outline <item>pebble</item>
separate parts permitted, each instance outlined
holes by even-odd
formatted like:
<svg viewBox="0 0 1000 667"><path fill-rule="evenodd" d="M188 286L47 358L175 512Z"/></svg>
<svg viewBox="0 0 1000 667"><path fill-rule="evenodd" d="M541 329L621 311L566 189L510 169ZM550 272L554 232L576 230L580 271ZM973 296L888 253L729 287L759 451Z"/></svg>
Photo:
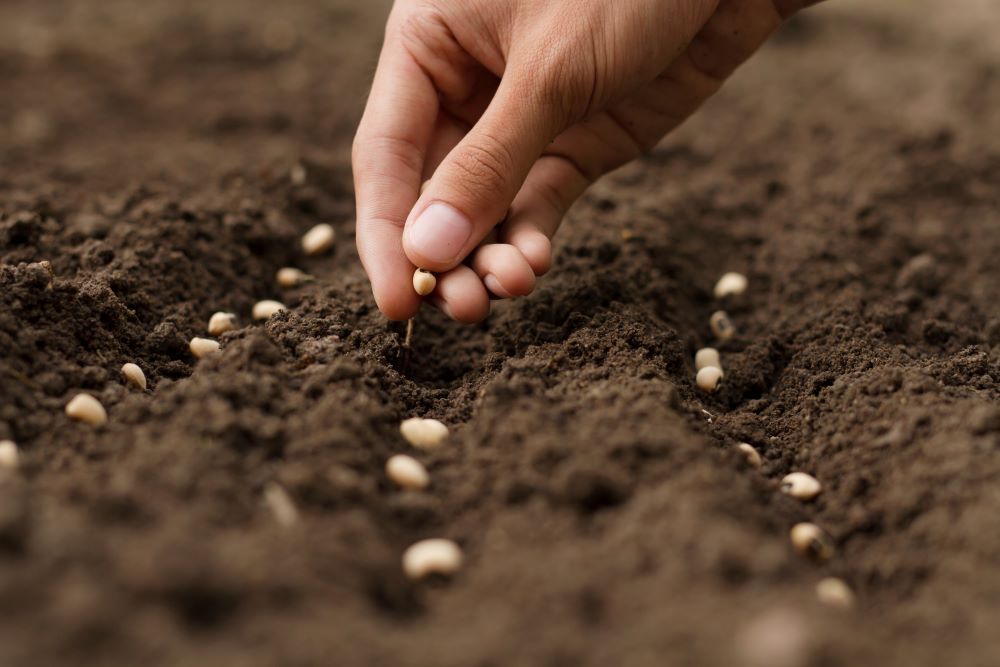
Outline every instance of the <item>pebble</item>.
<svg viewBox="0 0 1000 667"><path fill-rule="evenodd" d="M312 256L321 254L333 247L335 239L335 229L329 224L325 223L321 223L316 225L304 234L301 240L301 245L303 250L307 255Z"/></svg>
<svg viewBox="0 0 1000 667"><path fill-rule="evenodd" d="M695 359L695 366L697 372L706 367L714 367L722 369L721 360L719 352L716 348L709 347L700 349L696 352Z"/></svg>
<svg viewBox="0 0 1000 667"><path fill-rule="evenodd" d="M413 580L419 580L431 574L452 575L461 569L464 558L461 548L454 541L438 538L421 540L407 548L402 557L402 567L407 577Z"/></svg>
<svg viewBox="0 0 1000 667"><path fill-rule="evenodd" d="M760 454L754 447L747 443L739 443L736 447L739 452L744 456L747 463L754 468L760 468L762 464L762 460Z"/></svg>
<svg viewBox="0 0 1000 667"><path fill-rule="evenodd" d="M418 460L406 455L394 455L386 461L385 470L389 479L403 489L412 490L423 490L430 484L430 477L425 467Z"/></svg>
<svg viewBox="0 0 1000 667"><path fill-rule="evenodd" d="M815 498L822 491L822 485L816 478L806 473L800 472L794 472L785 476L782 480L780 486L780 490L784 493L798 499L805 501Z"/></svg>
<svg viewBox="0 0 1000 667"><path fill-rule="evenodd" d="M419 449L430 450L439 447L447 437L449 433L447 426L438 420L414 417L404 420L400 425L400 432L409 444Z"/></svg>
<svg viewBox="0 0 1000 667"><path fill-rule="evenodd" d="M145 391L147 387L147 381L143 371L139 366L134 363L126 363L121 367L121 372L127 382L142 391Z"/></svg>
<svg viewBox="0 0 1000 667"><path fill-rule="evenodd" d="M816 594L817 598L822 604L839 609L849 609L853 607L855 603L855 596L851 589L843 580L833 577L828 577L819 581L816 586Z"/></svg>
<svg viewBox="0 0 1000 667"><path fill-rule="evenodd" d="M698 371L696 377L696 384L703 391L711 393L715 392L723 376L723 372L718 368L714 366L707 366Z"/></svg>
<svg viewBox="0 0 1000 667"><path fill-rule="evenodd" d="M795 551L803 555L812 557L822 561L828 560L833 555L834 549L831 539L815 524L805 522L794 525L790 531L790 539Z"/></svg>
<svg viewBox="0 0 1000 667"><path fill-rule="evenodd" d="M12 440L0 440L0 469L13 469L18 467L19 461L19 451L17 446Z"/></svg>
<svg viewBox="0 0 1000 667"><path fill-rule="evenodd" d="M107 422L107 413L104 407L97 399L90 395L85 393L77 394L77 395L66 404L65 409L66 414L72 419L94 426L101 426Z"/></svg>
<svg viewBox="0 0 1000 667"><path fill-rule="evenodd" d="M743 294L746 290L748 286L748 280L746 276L742 274L734 272L727 272L719 279L714 288L713 292L716 299L722 299L731 296L737 296Z"/></svg>
<svg viewBox="0 0 1000 667"><path fill-rule="evenodd" d="M717 339L721 341L726 341L732 338L736 332L735 327L726 312L721 310L713 313L710 317L710 328Z"/></svg>
<svg viewBox="0 0 1000 667"><path fill-rule="evenodd" d="M220 351L220 344L214 340L205 338L193 337L189 343L189 348L192 355L199 359L216 352Z"/></svg>
<svg viewBox="0 0 1000 667"><path fill-rule="evenodd" d="M287 310L286 306L280 302L273 300L263 300L254 304L252 311L252 317L256 320L264 320L268 319L277 313L282 311Z"/></svg>
<svg viewBox="0 0 1000 667"><path fill-rule="evenodd" d="M211 317L208 323L207 332L214 337L236 328L236 314L227 312L216 312Z"/></svg>

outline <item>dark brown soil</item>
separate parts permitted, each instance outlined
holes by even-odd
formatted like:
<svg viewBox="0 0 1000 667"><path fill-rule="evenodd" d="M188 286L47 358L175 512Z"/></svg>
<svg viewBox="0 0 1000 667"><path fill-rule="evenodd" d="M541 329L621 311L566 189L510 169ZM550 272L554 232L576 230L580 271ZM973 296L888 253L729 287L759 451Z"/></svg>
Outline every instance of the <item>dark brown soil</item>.
<svg viewBox="0 0 1000 667"><path fill-rule="evenodd" d="M323 0L27 2L0 3L0 438L14 438L22 449L22 468L0 478L0 662L4 665L676 665L996 665L1000 651L1000 119L1000 50L991 0L830 3L797 19L698 116L652 155L597 184L560 232L555 268L532 297L501 305L481 327L463 327L422 312L411 364L402 363L401 332L376 311L353 247L349 147L380 38L384 4ZM740 334L721 348L727 373L721 392L708 397L694 389L692 353L710 340L711 285L727 269L749 274L746 299L727 305ZM428 492L398 492L381 472L387 456L408 450L397 429L401 417L439 417L454 429L447 447L421 456L434 478ZM467 567L450 582L407 583L399 554L412 541L433 535L454 538L466 548ZM215 310L235 310L246 324L253 301L284 299L290 312L221 336L222 355L196 363L186 346ZM817 565L792 553L787 529L800 519L819 523L837 543L833 559ZM97 429L68 421L62 407L80 389L95 393L109 409L109 423ZM340 237L333 257L305 260L298 251L298 235L318 221L332 221ZM812 472L825 484L819 499L806 505L777 492L777 480L792 469ZM815 598L817 580L842 576L859 596L852 612L823 607ZM262 498L271 483L283 485L301 512L299 524L282 528ZM280 292L272 275L290 263L319 277L312 285ZM151 382L146 394L124 386L117 369L138 362ZM753 471L732 449L741 440L759 448L765 465ZM294 186L288 172L303 163L308 182Z"/></svg>

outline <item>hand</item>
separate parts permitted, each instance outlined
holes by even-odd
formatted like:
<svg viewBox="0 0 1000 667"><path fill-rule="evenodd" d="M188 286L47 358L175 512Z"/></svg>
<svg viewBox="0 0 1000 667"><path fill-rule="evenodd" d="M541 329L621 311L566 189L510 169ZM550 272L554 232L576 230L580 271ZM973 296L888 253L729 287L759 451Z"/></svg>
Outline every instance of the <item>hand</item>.
<svg viewBox="0 0 1000 667"><path fill-rule="evenodd" d="M384 43L369 100L354 143L353 162L357 204L357 243L379 307L392 320L413 317L422 302L410 284L415 266L440 274L431 302L457 321L476 322L488 315L490 295L502 298L528 294L551 264L551 239L568 208L594 180L652 147L710 97L739 64L749 57L787 16L811 0L397 0L389 19Z"/></svg>

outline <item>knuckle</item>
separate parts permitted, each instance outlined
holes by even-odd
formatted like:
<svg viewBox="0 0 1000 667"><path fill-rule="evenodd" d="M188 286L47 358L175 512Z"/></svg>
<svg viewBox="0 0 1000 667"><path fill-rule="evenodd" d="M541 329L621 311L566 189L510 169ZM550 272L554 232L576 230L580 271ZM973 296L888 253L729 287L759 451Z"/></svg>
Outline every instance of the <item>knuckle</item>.
<svg viewBox="0 0 1000 667"><path fill-rule="evenodd" d="M454 164L459 176L455 185L466 190L466 194L506 192L513 169L513 163L510 153L501 142L485 137L481 143L471 144L461 151L456 157Z"/></svg>

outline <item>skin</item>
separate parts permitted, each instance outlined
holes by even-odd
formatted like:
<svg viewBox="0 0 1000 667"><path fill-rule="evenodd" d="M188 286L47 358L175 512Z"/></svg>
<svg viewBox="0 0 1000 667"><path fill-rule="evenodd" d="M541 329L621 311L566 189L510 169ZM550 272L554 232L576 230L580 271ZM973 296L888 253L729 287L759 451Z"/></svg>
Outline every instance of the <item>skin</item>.
<svg viewBox="0 0 1000 667"><path fill-rule="evenodd" d="M439 286L427 300L457 321L473 323L488 316L491 299L527 295L551 265L551 239L569 207L595 179L648 151L714 94L737 67L754 53L788 16L814 0L397 0L388 20L384 42L369 99L353 147L358 249L380 310L395 321L413 317L424 300L412 290L412 274L417 266L436 272Z"/></svg>

